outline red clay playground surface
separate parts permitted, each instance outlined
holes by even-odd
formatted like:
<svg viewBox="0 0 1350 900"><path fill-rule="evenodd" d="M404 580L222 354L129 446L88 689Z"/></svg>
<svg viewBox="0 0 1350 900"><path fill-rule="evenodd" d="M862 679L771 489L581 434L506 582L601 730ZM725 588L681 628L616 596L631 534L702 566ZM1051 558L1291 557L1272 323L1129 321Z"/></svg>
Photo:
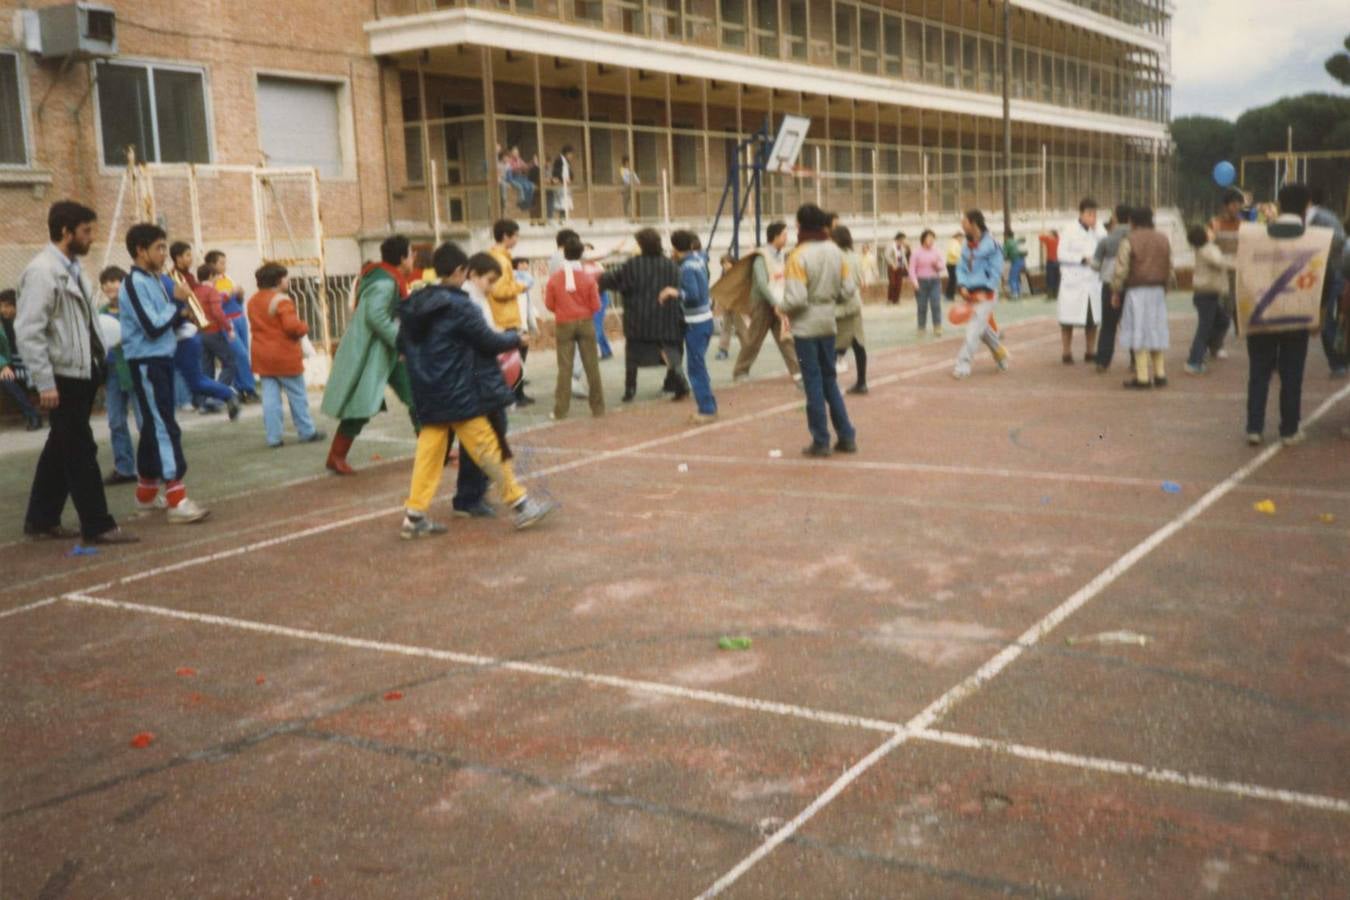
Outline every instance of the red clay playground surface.
<svg viewBox="0 0 1350 900"><path fill-rule="evenodd" d="M1240 351L1206 378L1183 377L1177 350L1171 387L1127 393L1120 378L1060 364L1057 326L1040 319L1007 326L1013 371L997 376L986 355L967 382L952 381L953 341L876 352L871 395L849 398L859 454L807 461L801 399L783 377L720 391L721 421L689 430L687 404L651 403L522 433L515 441L526 484L563 504L540 528L516 535L505 521L453 520L447 537L407 543L397 533L410 467L405 460L217 502L211 523L183 529L143 520L140 546L71 559L64 544L1 547L6 585L0 618L3 702L2 892L5 897L1198 897L1350 897L1350 479L1350 386L1330 379L1318 348L1311 350L1304 397L1306 444L1249 448L1242 439L1246 360ZM452 471L433 514L449 516Z"/></svg>

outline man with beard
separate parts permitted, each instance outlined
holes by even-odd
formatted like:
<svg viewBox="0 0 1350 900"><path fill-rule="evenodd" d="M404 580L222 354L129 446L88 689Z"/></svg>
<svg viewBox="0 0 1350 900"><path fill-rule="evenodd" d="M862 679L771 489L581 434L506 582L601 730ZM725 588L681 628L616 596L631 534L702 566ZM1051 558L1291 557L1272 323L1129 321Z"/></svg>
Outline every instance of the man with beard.
<svg viewBox="0 0 1350 900"><path fill-rule="evenodd" d="M19 283L16 340L40 395L40 407L49 414L51 427L35 473L24 525L25 533L35 539L76 537L77 533L63 528L60 518L68 496L73 500L81 525L78 535L87 543L112 544L133 543L138 539L119 528L108 510L90 419L95 395L105 376L106 352L96 327L93 285L78 263L92 245L95 211L76 203L62 200L51 207L48 220L50 242L24 270Z"/></svg>

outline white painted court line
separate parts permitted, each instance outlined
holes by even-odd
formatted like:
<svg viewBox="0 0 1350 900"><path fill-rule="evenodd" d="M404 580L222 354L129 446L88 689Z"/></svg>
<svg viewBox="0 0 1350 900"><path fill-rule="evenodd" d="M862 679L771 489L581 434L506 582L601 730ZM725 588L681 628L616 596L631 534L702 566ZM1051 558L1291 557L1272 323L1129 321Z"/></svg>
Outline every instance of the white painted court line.
<svg viewBox="0 0 1350 900"><path fill-rule="evenodd" d="M1205 776L1108 759L1078 755L932 729L914 730L895 722L660 682L594 673L542 664L508 660L482 655L386 641L377 641L220 615L198 613L73 593L32 605L48 605L62 599L77 604L148 615L342 647L448 662L474 667L584 683L627 691L635 691L830 725L873 731L963 748L996 752L1036 761L1123 776L1131 776L1244 797L1350 813L1350 801L1335 798L1216 779Z"/></svg>
<svg viewBox="0 0 1350 900"><path fill-rule="evenodd" d="M991 751L1028 760L1117 775L1133 776L1151 781L1234 795L1239 797L1272 801L1340 813L1350 813L1350 800L1223 780L1173 770L1049 750L951 732L927 729L912 735L917 739L963 748Z"/></svg>
<svg viewBox="0 0 1350 900"><path fill-rule="evenodd" d="M16 607L0 612L0 619L42 608L58 601L61 597L49 597L44 599Z"/></svg>
<svg viewBox="0 0 1350 900"><path fill-rule="evenodd" d="M599 674L542 664L502 659L488 656L385 641L377 641L212 614L206 614L98 597L72 592L59 598L74 603L152 615L161 617L325 644L450 662L470 666L642 692L807 720L815 722L881 732L891 732L901 727L895 723L858 716L819 710L794 705L652 681Z"/></svg>
<svg viewBox="0 0 1350 900"><path fill-rule="evenodd" d="M747 457L742 456L656 453L639 453L637 458L667 461L692 462L727 465L780 466L818 468L825 465L830 469L931 474L969 477L973 476L995 478L1037 480L1095 485L1113 485L1159 489L1160 479L1059 472L1055 471L913 463L868 461L836 456L827 463L806 459Z"/></svg>
<svg viewBox="0 0 1350 900"><path fill-rule="evenodd" d="M978 690L1024 653L1042 640L1050 631L1100 593L1156 548L1229 493L1234 487L1278 453L1282 446L1277 443L1268 447L1164 526L1153 533L1034 625L970 676L943 694L905 724L905 732L892 737L844 774L800 814L701 894L699 900L717 896L795 832L841 791L916 732L926 731L958 703ZM1323 402L1305 421L1305 427L1314 423L1341 399L1350 394L1349 384Z"/></svg>

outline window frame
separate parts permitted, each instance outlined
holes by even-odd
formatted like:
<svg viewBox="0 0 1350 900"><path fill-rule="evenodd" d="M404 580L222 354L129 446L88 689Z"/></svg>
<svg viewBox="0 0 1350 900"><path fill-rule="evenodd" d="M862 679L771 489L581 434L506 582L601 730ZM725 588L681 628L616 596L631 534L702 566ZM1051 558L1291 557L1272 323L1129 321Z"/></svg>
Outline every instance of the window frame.
<svg viewBox="0 0 1350 900"><path fill-rule="evenodd" d="M95 72L97 78L104 67L111 66L140 69L147 72L149 99L149 108L156 111L151 123L156 158L152 164L175 165L210 165L215 163L218 156L216 147L210 73L209 66L187 62L120 56L115 60L97 60ZM157 69L198 74L201 78L203 97L203 111L207 129L206 140L207 159L205 163L172 162L166 163L160 158L160 141L153 73ZM100 170L102 174L115 173L125 167L125 161L111 162L104 157L103 116L99 92L96 88L91 91L94 105Z"/></svg>
<svg viewBox="0 0 1350 900"><path fill-rule="evenodd" d="M18 49L0 48L0 57L9 56L14 58L18 99L18 107L23 144L24 161L17 163L8 163L0 162L0 171L9 172L25 172L35 169L34 151L30 123L31 110L28 93L28 84L24 55Z"/></svg>
<svg viewBox="0 0 1350 900"><path fill-rule="evenodd" d="M252 70L254 91L255 130L257 138L257 153L262 154L262 134L261 105L258 99L259 81L265 78L316 83L335 86L337 90L339 137L339 148L342 159L341 174L336 176L324 176L320 173L321 180L328 182L353 182L357 180L357 141L354 117L353 89L350 79L344 76L266 67L256 67Z"/></svg>

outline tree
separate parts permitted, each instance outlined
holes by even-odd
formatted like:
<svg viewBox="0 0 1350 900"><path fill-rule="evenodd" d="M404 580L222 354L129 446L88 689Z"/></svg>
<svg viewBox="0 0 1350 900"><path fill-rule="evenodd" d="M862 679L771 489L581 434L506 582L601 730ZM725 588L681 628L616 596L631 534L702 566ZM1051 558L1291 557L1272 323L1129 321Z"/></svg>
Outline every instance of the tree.
<svg viewBox="0 0 1350 900"><path fill-rule="evenodd" d="M1325 69L1332 77L1342 84L1350 85L1350 36L1347 36L1344 42L1345 51L1335 53L1325 61Z"/></svg>
<svg viewBox="0 0 1350 900"><path fill-rule="evenodd" d="M1350 116L1350 97L1319 93L1310 93L1299 96L1284 98L1268 105L1248 110L1238 118L1236 126L1237 133L1234 149L1238 156L1284 150L1287 144L1287 129L1292 126L1297 150L1306 151L1350 149L1350 132L1340 127Z"/></svg>
<svg viewBox="0 0 1350 900"><path fill-rule="evenodd" d="M1205 116L1189 116L1172 120L1171 133L1176 146L1177 168L1177 201L1184 214L1190 218L1202 217L1211 212L1217 201L1217 187L1212 180L1212 170L1216 163L1224 160L1235 161L1236 126L1228 120Z"/></svg>

